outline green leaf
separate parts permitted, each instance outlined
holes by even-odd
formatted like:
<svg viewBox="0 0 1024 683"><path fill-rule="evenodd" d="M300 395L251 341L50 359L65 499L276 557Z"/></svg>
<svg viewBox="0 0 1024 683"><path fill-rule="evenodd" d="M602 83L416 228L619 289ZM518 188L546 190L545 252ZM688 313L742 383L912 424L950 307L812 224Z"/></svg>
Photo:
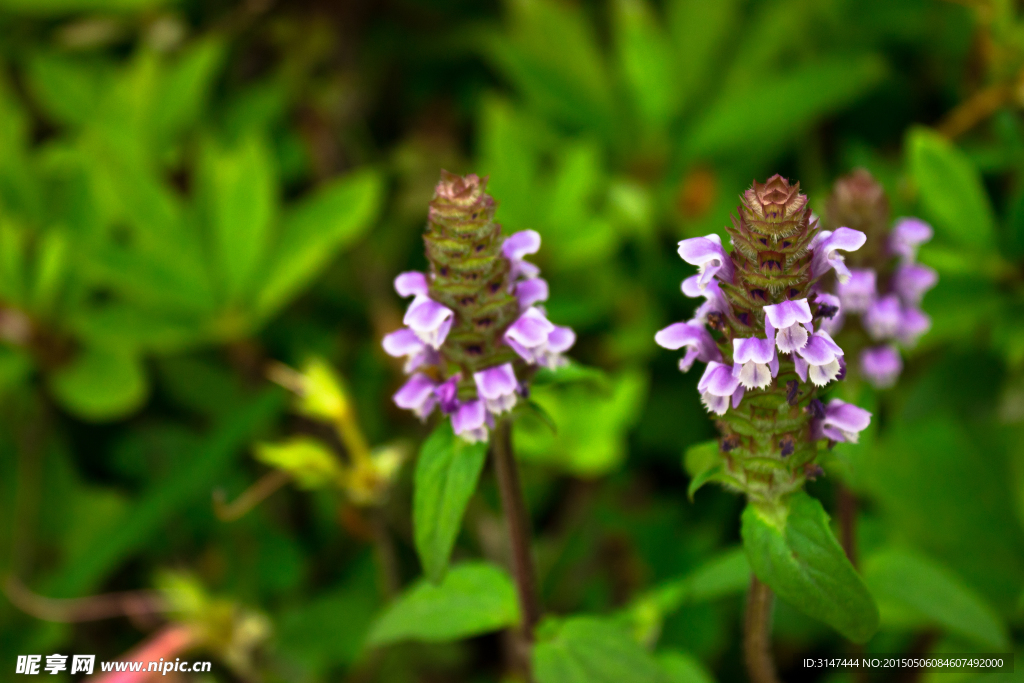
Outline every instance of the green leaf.
<svg viewBox="0 0 1024 683"><path fill-rule="evenodd" d="M826 115L852 102L880 80L885 70L884 63L877 56L867 55L856 58L826 58L798 67L787 73L773 77L767 76L753 83L742 83L728 90L706 109L702 117L687 134L683 144L684 149L691 158L741 152L765 155Z"/></svg>
<svg viewBox="0 0 1024 683"><path fill-rule="evenodd" d="M883 624L921 629L937 625L952 633L963 637L982 647L1005 652L1010 646L1006 627L989 604L957 575L926 556L905 549L889 548L875 554L865 559L863 571L865 581L880 604Z"/></svg>
<svg viewBox="0 0 1024 683"><path fill-rule="evenodd" d="M138 409L146 399L148 392L148 383L141 359L129 352L92 348L86 348L72 362L51 374L49 384L54 395L66 409L83 419L91 421L103 421L124 417Z"/></svg>
<svg viewBox="0 0 1024 683"><path fill-rule="evenodd" d="M217 73L223 61L225 46L218 37L210 37L195 42L187 47L174 63L167 68L155 97L152 126L156 137L170 140L175 134L199 121Z"/></svg>
<svg viewBox="0 0 1024 683"><path fill-rule="evenodd" d="M534 647L532 655L534 674L537 683L664 683L669 680L657 662L620 626L608 620L591 617L572 617L560 622L549 621L541 624L538 633L542 638Z"/></svg>
<svg viewBox="0 0 1024 683"><path fill-rule="evenodd" d="M978 171L962 152L936 132L923 128L915 128L910 133L907 144L909 168L920 194L920 201L928 217L934 221L938 234L948 240L959 245L976 248L990 247L994 244L995 230L995 217Z"/></svg>
<svg viewBox="0 0 1024 683"><path fill-rule="evenodd" d="M359 238L375 220L381 204L383 185L379 173L369 170L361 170L327 184L297 206L285 217L281 235L265 272L265 280L256 300L258 310L265 318L286 303L324 268L336 253Z"/></svg>
<svg viewBox="0 0 1024 683"><path fill-rule="evenodd" d="M789 498L787 508L769 511L749 503L742 516L742 538L752 568L759 579L769 585L779 597L805 613L828 624L854 642L866 642L878 628L879 618L878 608L863 582L849 562L829 526L827 516L819 501L800 491Z"/></svg>
<svg viewBox="0 0 1024 683"><path fill-rule="evenodd" d="M272 162L263 142L257 136L250 136L231 149L224 148L209 140L202 156L201 193L209 222L218 265L218 274L228 302L237 302L250 285L257 281L257 270L262 263L270 242L270 229L274 218L276 201L276 185Z"/></svg>
<svg viewBox="0 0 1024 683"><path fill-rule="evenodd" d="M455 435L449 421L445 420L428 438L422 446L414 474L413 517L415 544L426 575L432 581L440 581L446 572L449 559L461 526L466 507L476 488L487 454L487 443L469 444Z"/></svg>
<svg viewBox="0 0 1024 683"><path fill-rule="evenodd" d="M717 438L687 447L684 457L684 467L691 479L687 492L688 498L693 502L694 495L706 482L719 479L724 468L719 445Z"/></svg>
<svg viewBox="0 0 1024 683"><path fill-rule="evenodd" d="M666 680L670 683L715 683L714 679L697 658L689 654L681 652L666 652L659 655L658 661L666 675Z"/></svg>
<svg viewBox="0 0 1024 683"><path fill-rule="evenodd" d="M289 473L301 488L310 489L320 488L339 480L342 474L341 465L330 449L319 441L309 437L300 436L281 443L261 443L256 445L255 454L256 459L266 464Z"/></svg>
<svg viewBox="0 0 1024 683"><path fill-rule="evenodd" d="M83 12L133 12L166 4L168 0L0 0L0 9L8 10L33 15L52 15Z"/></svg>
<svg viewBox="0 0 1024 683"><path fill-rule="evenodd" d="M32 57L28 67L28 80L32 93L52 119L65 125L84 125L95 117L100 107L102 98L109 85L110 77L109 69L104 65L94 61L66 58L53 54L41 53ZM0 0L0 7L11 2L11 0ZM33 0L24 0L29 3Z"/></svg>
<svg viewBox="0 0 1024 683"><path fill-rule="evenodd" d="M704 0L669 0L666 10L673 45L677 54L678 66L675 70L676 81L672 85L681 106L688 104L706 82L718 65L717 59L726 43L726 37L735 24L739 14L739 4L737 0L717 0L711 3Z"/></svg>
<svg viewBox="0 0 1024 683"><path fill-rule="evenodd" d="M481 562L463 564L453 567L438 585L422 579L396 599L379 618L371 630L368 641L371 645L381 645L404 640L415 640L429 642L447 642L491 632L517 624L519 620L517 599L511 579L498 567Z"/></svg>
<svg viewBox="0 0 1024 683"><path fill-rule="evenodd" d="M643 121L651 127L664 128L678 109L679 96L675 56L667 36L659 25L647 0L617 0L614 4L614 24L616 44L620 66Z"/></svg>

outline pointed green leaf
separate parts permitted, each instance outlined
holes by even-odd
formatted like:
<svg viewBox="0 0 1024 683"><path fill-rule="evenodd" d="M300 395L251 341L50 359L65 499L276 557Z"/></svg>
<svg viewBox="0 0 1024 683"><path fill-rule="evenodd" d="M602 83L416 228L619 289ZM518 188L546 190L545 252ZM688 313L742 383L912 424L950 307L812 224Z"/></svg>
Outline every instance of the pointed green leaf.
<svg viewBox="0 0 1024 683"><path fill-rule="evenodd" d="M684 466L691 479L687 492L688 498L692 501L696 492L707 482L715 480L723 472L723 467L719 444L717 438L688 447L684 456Z"/></svg>
<svg viewBox="0 0 1024 683"><path fill-rule="evenodd" d="M475 490L486 458L487 443L468 444L453 433L449 420L445 420L422 445L414 476L413 517L415 544L426 575L432 581L440 581L445 574L450 556L460 529L466 507Z"/></svg>
<svg viewBox="0 0 1024 683"><path fill-rule="evenodd" d="M258 312L266 317L283 305L320 272L339 251L359 238L374 223L381 204L383 186L379 174L370 170L361 170L327 184L297 206L285 217L281 235L266 269L261 275L265 279L256 301Z"/></svg>
<svg viewBox="0 0 1024 683"><path fill-rule="evenodd" d="M235 148L227 149L210 140L204 148L200 192L203 197L218 264L218 278L223 287L228 302L237 302L249 285L258 281L257 269L263 261L269 245L271 228L276 206L276 185L273 166L268 152L259 137L251 136L240 142Z"/></svg>
<svg viewBox="0 0 1024 683"><path fill-rule="evenodd" d="M920 194L920 200L928 218L933 220L938 234L954 244L977 248L992 247L995 237L995 218L979 172L965 155L950 142L935 132L924 128L916 128L910 133L908 141L909 168Z"/></svg>
<svg viewBox="0 0 1024 683"><path fill-rule="evenodd" d="M880 604L883 623L918 629L937 625L982 647L1004 652L1011 646L1005 625L985 599L953 572L927 557L909 550L889 548L875 554L864 560L864 580Z"/></svg>
<svg viewBox="0 0 1024 683"><path fill-rule="evenodd" d="M880 80L885 70L884 62L873 54L856 58L825 58L795 68L790 72L775 76L766 76L756 82L738 84L725 92L705 110L703 115L683 139L683 148L691 158L738 152L764 154L771 153L802 130L826 115L848 105Z"/></svg>
<svg viewBox="0 0 1024 683"><path fill-rule="evenodd" d="M532 662L537 683L665 683L669 680L657 661L632 638L622 627L610 620L591 617L573 617L562 621L550 621L543 623L538 631L539 641L533 648Z"/></svg>
<svg viewBox="0 0 1024 683"><path fill-rule="evenodd" d="M759 579L769 585L779 597L805 613L828 624L854 642L866 642L878 629L879 613L875 602L830 529L827 516L819 501L800 491L789 498L787 508L781 505L779 510L768 510L748 504L742 516L742 538L752 568Z"/></svg>
<svg viewBox="0 0 1024 683"><path fill-rule="evenodd" d="M50 387L56 397L65 408L82 419L93 421L101 421L119 418L126 416L141 406L148 394L148 383L141 359L129 352L90 348L83 351L69 364L56 371L49 378Z"/></svg>
<svg viewBox="0 0 1024 683"><path fill-rule="evenodd" d="M400 596L384 611L371 630L368 640L371 645L381 645L404 640L415 640L427 642L447 642L499 630L516 624L519 620L518 604L512 580L500 568L481 562L454 566L438 585L426 580L419 581Z"/></svg>
<svg viewBox="0 0 1024 683"><path fill-rule="evenodd" d="M225 49L223 42L218 37L210 37L189 44L175 62L167 67L159 91L155 94L156 100L153 111L153 131L160 139L169 139L183 129L198 121L202 113L214 80L223 60Z"/></svg>

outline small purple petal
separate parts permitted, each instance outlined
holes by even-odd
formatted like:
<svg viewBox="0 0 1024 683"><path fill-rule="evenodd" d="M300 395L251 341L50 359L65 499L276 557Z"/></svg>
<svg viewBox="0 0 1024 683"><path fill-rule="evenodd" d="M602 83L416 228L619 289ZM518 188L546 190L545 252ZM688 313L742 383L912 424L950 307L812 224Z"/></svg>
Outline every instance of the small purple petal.
<svg viewBox="0 0 1024 683"><path fill-rule="evenodd" d="M893 276L892 287L903 303L909 306L918 306L926 293L938 283L938 277L936 271L924 265L907 263L899 266Z"/></svg>
<svg viewBox="0 0 1024 683"><path fill-rule="evenodd" d="M495 399L515 392L517 384L516 377L511 362L474 373L474 379L480 395L485 399Z"/></svg>
<svg viewBox="0 0 1024 683"><path fill-rule="evenodd" d="M766 317L777 330L793 326L798 323L810 323L813 318L807 298L797 300L785 301L778 304L763 306Z"/></svg>
<svg viewBox="0 0 1024 683"><path fill-rule="evenodd" d="M396 405L404 409L412 410L421 420L425 419L433 410L438 401L435 395L436 382L421 373L416 373L394 394L393 399Z"/></svg>
<svg viewBox="0 0 1024 683"><path fill-rule="evenodd" d="M538 346L546 341L549 334L554 330L554 326L539 309L532 307L524 312L508 329L505 334L505 339L517 342L524 347L529 348Z"/></svg>
<svg viewBox="0 0 1024 683"><path fill-rule="evenodd" d="M457 392L458 384L461 379L461 374L457 373L435 388L435 394L438 399L442 412L449 415L458 410L459 404L457 397Z"/></svg>
<svg viewBox="0 0 1024 683"><path fill-rule="evenodd" d="M835 359L843 354L842 349L838 346L827 332L823 331L818 331L811 336L806 346L801 349L797 352L798 356L813 366L826 365L832 363Z"/></svg>
<svg viewBox="0 0 1024 683"><path fill-rule="evenodd" d="M572 329L566 326L556 326L548 336L547 345L549 351L558 354L569 350L574 344L576 340L576 334Z"/></svg>
<svg viewBox="0 0 1024 683"><path fill-rule="evenodd" d="M898 220L889 236L889 250L893 255L900 256L905 263L915 260L919 245L930 240L934 234L930 225L917 218L909 218L902 218Z"/></svg>
<svg viewBox="0 0 1024 683"><path fill-rule="evenodd" d="M897 339L906 346L912 347L917 344L918 339L930 329L931 325L931 319L919 309L915 307L911 307L903 310L899 327L896 334Z"/></svg>
<svg viewBox="0 0 1024 683"><path fill-rule="evenodd" d="M888 294L874 302L867 310L863 317L863 323L872 338L878 340L894 338L899 331L903 316L902 307L898 297L894 294Z"/></svg>
<svg viewBox="0 0 1024 683"><path fill-rule="evenodd" d="M734 361L739 364L744 364L750 361L761 364L766 364L770 362L774 354L774 339L763 339L755 337L751 338L741 338L733 340L734 354Z"/></svg>
<svg viewBox="0 0 1024 683"><path fill-rule="evenodd" d="M454 432L460 435L465 432L479 429L485 425L486 412L483 400L476 400L460 404L457 410L452 414L451 421Z"/></svg>
<svg viewBox="0 0 1024 683"><path fill-rule="evenodd" d="M731 396L739 385L739 380L732 376L732 366L714 361L709 362L701 379L698 384L698 390L702 393L708 392L716 396Z"/></svg>
<svg viewBox="0 0 1024 683"><path fill-rule="evenodd" d="M435 349L439 349L444 342L452 325L454 316L453 311L423 295L417 295L407 310L403 322L411 328L423 342Z"/></svg>
<svg viewBox="0 0 1024 683"><path fill-rule="evenodd" d="M822 423L822 429L826 436L840 442L856 443L860 432L869 426L872 414L864 409L837 399L832 399L825 408L825 417Z"/></svg>
<svg viewBox="0 0 1024 683"><path fill-rule="evenodd" d="M717 281L713 279L707 283L706 287L702 290L699 283L701 275L695 275L683 280L681 288L684 294L691 298L703 297L707 300L700 305L694 315L694 319L706 323L708 313L715 311L722 313L731 313L731 306L721 289Z"/></svg>
<svg viewBox="0 0 1024 683"><path fill-rule="evenodd" d="M502 246L502 253L509 259L513 261L521 261L526 255L533 254L539 251L541 244L541 237L539 233L533 230L524 230L515 233L506 238Z"/></svg>
<svg viewBox="0 0 1024 683"><path fill-rule="evenodd" d="M731 402L734 409L739 407L744 396L746 390L741 384L733 393Z"/></svg>
<svg viewBox="0 0 1024 683"><path fill-rule="evenodd" d="M731 282L733 279L734 267L731 259L722 247L721 238L716 234L711 234L705 237L700 237L683 240L678 243L678 253L687 263L698 266L698 285L701 290L705 289L717 273L722 281Z"/></svg>
<svg viewBox="0 0 1024 683"><path fill-rule="evenodd" d="M807 373L809 365L807 361L802 358L798 355L794 355L793 360L796 373L801 380L801 381L807 382Z"/></svg>
<svg viewBox="0 0 1024 683"><path fill-rule="evenodd" d="M402 328L383 336L382 345L386 353L393 357L400 357L409 356L419 352L425 347L424 342L418 337L414 331L408 328Z"/></svg>
<svg viewBox="0 0 1024 683"><path fill-rule="evenodd" d="M861 370L864 376L877 388L881 389L891 387L895 382L902 370L903 364L898 350L892 346L880 346L865 349L861 352L860 357Z"/></svg>
<svg viewBox="0 0 1024 683"><path fill-rule="evenodd" d="M394 280L394 287L396 291L401 297L415 296L426 296L428 293L428 282L425 274L417 271L400 273Z"/></svg>
<svg viewBox="0 0 1024 683"><path fill-rule="evenodd" d="M845 282L840 282L837 287L838 296L843 309L853 313L861 313L867 310L877 296L876 273L873 269L858 269L852 271L849 279Z"/></svg>
<svg viewBox="0 0 1024 683"><path fill-rule="evenodd" d="M846 266L843 257L836 252L840 250L849 252L859 249L866 242L866 235L862 232L845 227L839 227L834 232L822 231L811 241L812 256L811 265L811 278L821 277L831 268L835 270L839 281L844 283L850 276L850 272Z"/></svg>
<svg viewBox="0 0 1024 683"><path fill-rule="evenodd" d="M679 366L683 372L687 372L696 359L705 362L713 360L722 361L721 354L711 336L702 325L695 324L691 321L686 323L676 323L658 332L655 336L655 341L662 347L674 350L684 347L689 348Z"/></svg>
<svg viewBox="0 0 1024 683"><path fill-rule="evenodd" d="M549 290L548 284L544 279L536 277L518 282L515 286L515 293L519 301L520 309L524 310L535 303L548 300Z"/></svg>

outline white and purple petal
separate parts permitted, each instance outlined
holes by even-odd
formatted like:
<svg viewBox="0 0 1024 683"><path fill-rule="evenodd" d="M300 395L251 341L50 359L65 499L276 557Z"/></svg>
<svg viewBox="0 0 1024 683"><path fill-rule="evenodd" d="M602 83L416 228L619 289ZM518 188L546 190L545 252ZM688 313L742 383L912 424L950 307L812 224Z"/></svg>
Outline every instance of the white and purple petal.
<svg viewBox="0 0 1024 683"><path fill-rule="evenodd" d="M518 383L511 362L474 373L474 379L479 395L483 400L488 411L493 414L500 414L509 410L516 405Z"/></svg>
<svg viewBox="0 0 1024 683"><path fill-rule="evenodd" d="M544 279L537 277L520 281L515 284L515 294L519 302L520 310L524 310L536 303L546 301L549 296L549 289L548 284Z"/></svg>
<svg viewBox="0 0 1024 683"><path fill-rule="evenodd" d="M410 296L428 296L428 282L425 274L417 271L402 272L394 279L394 288L399 295L404 298Z"/></svg>
<svg viewBox="0 0 1024 683"><path fill-rule="evenodd" d="M473 443L487 440L488 434L486 419L487 412L483 400L478 400L462 403L451 416L451 422L454 433L468 442Z"/></svg>
<svg viewBox="0 0 1024 683"><path fill-rule="evenodd" d="M683 240L678 243L678 252L682 259L688 263L698 266L698 276L697 284L701 290L705 289L716 275L722 280L731 283L733 279L734 267L731 259L722 246L721 238L713 233L705 237L699 237Z"/></svg>
<svg viewBox="0 0 1024 683"><path fill-rule="evenodd" d="M908 307L903 309L896 334L896 338L903 344L909 347L913 347L922 335L926 333L931 327L931 319L917 307Z"/></svg>
<svg viewBox="0 0 1024 683"><path fill-rule="evenodd" d="M838 283L837 292L843 309L852 313L864 313L877 297L877 276L874 269L855 269L850 272L850 276L847 281Z"/></svg>
<svg viewBox="0 0 1024 683"><path fill-rule="evenodd" d="M910 217L898 219L889 237L888 246L891 254L901 257L905 264L915 259L919 245L930 240L933 235L933 230L929 224L917 218Z"/></svg>
<svg viewBox="0 0 1024 683"><path fill-rule="evenodd" d="M845 264L844 259L838 252L843 251L849 252L859 249L866 242L866 237L863 232L845 227L840 227L833 231L821 231L814 238L811 243L812 256L810 269L812 278L818 278L825 274L830 268L836 271L837 279L841 282L845 282L850 276L850 272Z"/></svg>
<svg viewBox="0 0 1024 683"><path fill-rule="evenodd" d="M821 424L823 434L834 441L856 443L860 432L869 427L872 414L866 410L838 399L833 399L825 407L825 416Z"/></svg>
<svg viewBox="0 0 1024 683"><path fill-rule="evenodd" d="M898 297L894 294L888 294L878 299L867 309L862 319L865 327L873 339L880 340L895 338L898 334L903 316L903 308Z"/></svg>
<svg viewBox="0 0 1024 683"><path fill-rule="evenodd" d="M874 387L881 389L891 387L895 383L903 368L902 360L899 351L891 345L885 345L863 349L860 355L860 368L862 373Z"/></svg>
<svg viewBox="0 0 1024 683"><path fill-rule="evenodd" d="M925 294L938 283L938 274L932 269L924 265L913 263L906 263L899 266L892 277L892 288L904 304L910 306L916 306L920 304Z"/></svg>
<svg viewBox="0 0 1024 683"><path fill-rule="evenodd" d="M429 377L421 373L416 373L410 377L404 385L394 394L393 399L396 405L404 409L412 410L421 420L425 420L437 404L438 400L435 394L437 383Z"/></svg>
<svg viewBox="0 0 1024 683"><path fill-rule="evenodd" d="M452 310L424 295L416 295L406 312L403 322L412 329L423 342L435 350L442 346L452 326L454 315Z"/></svg>
<svg viewBox="0 0 1024 683"><path fill-rule="evenodd" d="M680 360L679 366L681 371L688 372L695 360L706 362L713 360L718 361L722 360L721 354L713 339L704 326L694 321L673 324L659 331L655 336L655 340L658 345L671 350L687 347L686 355Z"/></svg>

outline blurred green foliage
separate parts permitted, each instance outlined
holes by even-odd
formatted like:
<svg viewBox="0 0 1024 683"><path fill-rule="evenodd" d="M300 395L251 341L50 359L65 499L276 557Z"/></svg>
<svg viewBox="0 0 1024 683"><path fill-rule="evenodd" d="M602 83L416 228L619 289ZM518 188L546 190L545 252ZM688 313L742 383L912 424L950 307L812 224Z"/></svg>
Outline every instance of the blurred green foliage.
<svg viewBox="0 0 1024 683"><path fill-rule="evenodd" d="M214 594L271 625L255 649L206 651L219 660L210 682L257 675L264 681L499 681L511 655L497 630L518 621L495 485L486 465L476 495L413 503L414 465L400 470L387 496L367 504L324 482L352 456L332 401L292 414L267 369L323 356L344 380L341 402L367 444L420 443L429 430L390 403L402 372L380 349L380 337L399 326L402 304L389 288L395 273L423 266L421 231L439 169L488 174L504 230L536 229L544 241L538 260L551 284L550 316L580 333L569 369L537 377L532 412L515 425L548 620L533 655L540 683L616 680L699 682L741 680L740 614L749 566L738 552L741 501L717 488L699 447L714 435L689 375L653 343L653 332L693 310L678 285L692 271L674 254L677 239L721 230L750 180L779 172L800 182L819 213L835 177L864 165L886 186L896 215L921 215L937 229L920 258L941 273L923 305L934 321L894 389L879 393L851 384L837 391L874 411L874 425L859 445L839 444L810 490L835 522L841 484L855 494L860 567L882 617L867 652L1022 651L1024 620L1024 123L1021 118L1024 16L1009 0L716 0L454 0L328 3L215 0L0 0L0 521L0 569L43 597L70 598L163 585L170 568L198 595ZM93 653L110 660L147 638L154 623L114 619L97 624L45 621L39 599L0 601L0 667L29 652ZM780 600L775 632L783 677L802 676L798 655L851 652L840 634ZM235 522L218 520L210 492L237 497L272 468L290 470L300 486L283 486ZM412 513L442 515L455 503L467 513L438 539L417 538ZM434 579L452 562L441 584L425 583L418 556L429 545ZM439 493L461 474L437 468Z"/></svg>

